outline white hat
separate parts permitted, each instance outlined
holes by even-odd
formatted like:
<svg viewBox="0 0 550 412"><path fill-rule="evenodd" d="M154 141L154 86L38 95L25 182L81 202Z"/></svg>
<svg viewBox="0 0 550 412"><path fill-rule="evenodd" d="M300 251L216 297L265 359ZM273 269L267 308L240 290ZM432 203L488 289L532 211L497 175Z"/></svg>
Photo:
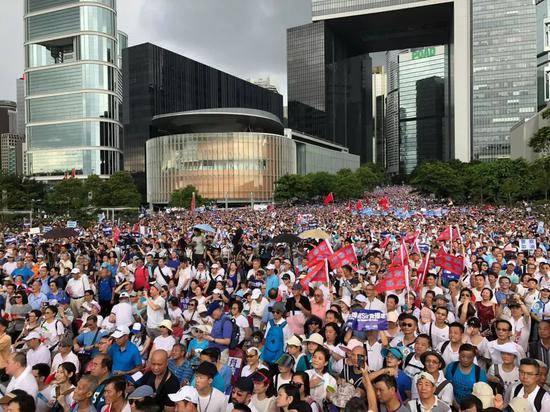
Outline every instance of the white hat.
<svg viewBox="0 0 550 412"><path fill-rule="evenodd" d="M199 395L197 391L194 387L190 386L184 386L178 390L178 392L168 395L169 399L173 402L187 401L192 403L198 406L199 400Z"/></svg>
<svg viewBox="0 0 550 412"><path fill-rule="evenodd" d="M489 408L494 406L493 397L494 399L494 394L491 386L484 382L476 382L473 386L472 395L476 396L482 403L484 409Z"/></svg>
<svg viewBox="0 0 550 412"><path fill-rule="evenodd" d="M302 345L302 341L295 335L294 335L286 341L286 345L289 346L289 345L294 346L301 347Z"/></svg>
<svg viewBox="0 0 550 412"><path fill-rule="evenodd" d="M522 397L516 397L512 399L511 399L508 405L513 411L514 412L535 412L534 408L531 405L528 400Z"/></svg>
<svg viewBox="0 0 550 412"><path fill-rule="evenodd" d="M434 378L430 373L426 372L421 372L416 375L417 377L417 382L421 379L425 379L432 383L435 387L436 385L436 383Z"/></svg>
<svg viewBox="0 0 550 412"><path fill-rule="evenodd" d="M223 294L223 291L217 288L215 288L212 292L212 294L219 294L219 295Z"/></svg>
<svg viewBox="0 0 550 412"><path fill-rule="evenodd" d="M128 293L124 291L120 293L119 297L122 298L128 298L130 297Z"/></svg>
<svg viewBox="0 0 550 412"><path fill-rule="evenodd" d="M390 322L397 322L398 318L398 315L396 311L395 310L387 313L387 321Z"/></svg>
<svg viewBox="0 0 550 412"><path fill-rule="evenodd" d="M363 303L363 304L368 302L368 299L365 295L361 294L360 294L355 297L356 302Z"/></svg>
<svg viewBox="0 0 550 412"><path fill-rule="evenodd" d="M23 338L24 341L28 341L34 339L41 339L41 337L37 332L33 331L31 331L27 336Z"/></svg>
<svg viewBox="0 0 550 412"><path fill-rule="evenodd" d="M267 270L271 270L275 269L275 266L272 264L268 264L266 267Z"/></svg>
<svg viewBox="0 0 550 412"><path fill-rule="evenodd" d="M172 324L171 320L167 319L165 319L160 322L159 327L165 327L169 330L172 331Z"/></svg>
<svg viewBox="0 0 550 412"><path fill-rule="evenodd" d="M261 290L256 288L252 291L252 295L251 296L253 300L255 300L261 297L262 293L261 294Z"/></svg>
<svg viewBox="0 0 550 412"><path fill-rule="evenodd" d="M192 329L197 329L195 330L201 331L207 334L210 334L211 330L212 329L210 325L202 324L192 325Z"/></svg>
<svg viewBox="0 0 550 412"><path fill-rule="evenodd" d="M120 267L127 267L127 263L125 262L121 262L120 265Z"/></svg>
<svg viewBox="0 0 550 412"><path fill-rule="evenodd" d="M495 349L500 352L503 353L507 353L515 355L517 359L519 356L519 352L516 346L513 342L507 342L503 344L499 344L495 345Z"/></svg>
<svg viewBox="0 0 550 412"><path fill-rule="evenodd" d="M128 326L122 325L120 326L118 326L112 334L111 336L116 339L117 339L130 334L130 330L129 330Z"/></svg>
<svg viewBox="0 0 550 412"><path fill-rule="evenodd" d="M323 345L324 344L324 340L322 336L318 333L313 333L307 338L302 342L306 342L305 343L311 342L315 343L319 345Z"/></svg>
<svg viewBox="0 0 550 412"><path fill-rule="evenodd" d="M219 265L215 263L211 265L211 267L212 269L217 268L219 268Z"/></svg>
<svg viewBox="0 0 550 412"><path fill-rule="evenodd" d="M203 304L199 304L197 308L197 312L200 314L204 312L207 312L208 311L207 307Z"/></svg>
<svg viewBox="0 0 550 412"><path fill-rule="evenodd" d="M261 352L260 351L257 347L251 346L253 347L249 347L246 352L248 354L253 354L254 351L254 354L259 356Z"/></svg>
<svg viewBox="0 0 550 412"><path fill-rule="evenodd" d="M80 269L77 267L76 267L72 269L70 273L73 274L75 274L80 273Z"/></svg>
<svg viewBox="0 0 550 412"><path fill-rule="evenodd" d="M141 331L143 326L142 325L141 323L137 322L132 325L132 331L137 333Z"/></svg>
<svg viewBox="0 0 550 412"><path fill-rule="evenodd" d="M362 343L357 339L353 338L349 340L346 346L346 349L350 351L352 351L356 348L359 347L363 347L363 343Z"/></svg>
<svg viewBox="0 0 550 412"><path fill-rule="evenodd" d="M351 297L347 295L345 296L343 296L340 300L341 303L344 303L349 309L351 306Z"/></svg>

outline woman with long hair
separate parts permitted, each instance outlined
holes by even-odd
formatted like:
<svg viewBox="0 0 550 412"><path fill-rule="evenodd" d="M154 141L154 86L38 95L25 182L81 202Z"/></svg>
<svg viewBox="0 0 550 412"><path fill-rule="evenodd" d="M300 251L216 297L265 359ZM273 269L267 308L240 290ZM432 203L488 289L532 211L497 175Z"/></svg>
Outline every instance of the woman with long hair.
<svg viewBox="0 0 550 412"><path fill-rule="evenodd" d="M52 412L59 412L63 411L63 408L58 400L61 397L65 397L66 403L70 405L73 403L73 393L76 386L77 379L76 366L71 362L64 362L59 365L55 374L54 384L52 388L51 399L50 404Z"/></svg>
<svg viewBox="0 0 550 412"><path fill-rule="evenodd" d="M325 346L329 350L331 358L330 359L331 372L338 374L342 371L343 367L343 360L345 357L345 352L341 349L339 347L341 343L339 331L341 330L337 323L332 322L325 325L324 330L325 340L326 338Z"/></svg>
<svg viewBox="0 0 550 412"><path fill-rule="evenodd" d="M300 391L297 385L294 385L290 383L286 383L288 384L284 384L279 388L276 400L276 405L279 409L279 412L289 412L289 406L294 402L300 400Z"/></svg>
<svg viewBox="0 0 550 412"><path fill-rule="evenodd" d="M307 402L310 406L313 412L321 412L322 408L310 395L310 381L309 376L307 372L296 372L293 377L290 383L298 387L300 395L300 400Z"/></svg>
<svg viewBox="0 0 550 412"><path fill-rule="evenodd" d="M16 290L13 296L10 301L11 305L8 311L10 321L10 325L8 329L8 333L11 337L14 342L24 329L25 321L25 317L32 309L28 302L26 293L22 290Z"/></svg>
<svg viewBox="0 0 550 412"><path fill-rule="evenodd" d="M460 323L465 324L468 319L476 315L476 309L471 300L472 296L472 291L467 288L463 288L460 292L459 299L460 303L458 307L457 315L458 315Z"/></svg>
<svg viewBox="0 0 550 412"><path fill-rule="evenodd" d="M336 391L337 385L336 379L328 373L330 357L329 351L323 347L318 347L314 353L311 362L312 369L306 371L310 378L310 387L311 395L319 404L323 404L327 397L327 391Z"/></svg>
<svg viewBox="0 0 550 412"><path fill-rule="evenodd" d="M493 300L493 292L489 287L484 287L481 291L480 295L482 300L475 303L475 307L477 311L478 317L481 323L482 328L482 332L489 330L492 323L496 317L497 313L497 304Z"/></svg>
<svg viewBox="0 0 550 412"><path fill-rule="evenodd" d="M277 411L275 391L272 378L268 370L262 369L255 372L251 375L251 377L254 383L254 393L251 399L251 405L255 407L257 411L268 412L275 412Z"/></svg>

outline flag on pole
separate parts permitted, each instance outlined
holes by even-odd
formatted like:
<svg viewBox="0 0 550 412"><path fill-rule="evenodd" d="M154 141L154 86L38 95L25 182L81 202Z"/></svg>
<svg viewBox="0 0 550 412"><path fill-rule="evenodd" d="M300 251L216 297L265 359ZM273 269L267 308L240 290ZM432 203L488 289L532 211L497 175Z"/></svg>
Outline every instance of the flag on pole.
<svg viewBox="0 0 550 412"><path fill-rule="evenodd" d="M357 263L358 261L355 251L352 245L348 245L342 248L341 248L328 257L328 262L332 269L340 268L345 265L349 265Z"/></svg>
<svg viewBox="0 0 550 412"><path fill-rule="evenodd" d="M323 202L324 205L328 205L330 203L334 202L334 197L331 191L324 199Z"/></svg>
<svg viewBox="0 0 550 412"><path fill-rule="evenodd" d="M315 266L319 262L327 258L333 254L333 250L330 244L327 240L323 240L322 242L313 249L307 253L306 257L307 261L307 266L310 267Z"/></svg>
<svg viewBox="0 0 550 412"><path fill-rule="evenodd" d="M457 275L461 275L463 271L464 267L464 260L462 256L458 257L445 252L441 247L436 256L435 261L436 265L441 267L442 269L450 272Z"/></svg>
<svg viewBox="0 0 550 412"><path fill-rule="evenodd" d="M419 232L418 230L413 233L408 233L404 239L404 242L410 244L414 244L420 234L420 230Z"/></svg>
<svg viewBox="0 0 550 412"><path fill-rule="evenodd" d="M406 272L404 266L395 266L391 265L388 269L383 279L378 283L377 288L377 293L382 293L388 291L392 291L404 289L406 288Z"/></svg>
<svg viewBox="0 0 550 412"><path fill-rule="evenodd" d="M380 206L385 210L387 210L389 207L389 199L386 197L382 197L384 198L379 199L378 204Z"/></svg>
<svg viewBox="0 0 550 412"><path fill-rule="evenodd" d="M414 289L414 290L418 295L418 292L422 286L423 285L429 263L430 257L430 249L428 249L428 251L424 257L422 263L418 269L417 274L418 272L418 277L417 277Z"/></svg>
<svg viewBox="0 0 550 412"><path fill-rule="evenodd" d="M409 266L409 262L408 253L407 249L403 241L402 242L398 250L394 256L391 265L394 266Z"/></svg>
<svg viewBox="0 0 550 412"><path fill-rule="evenodd" d="M308 268L307 273L304 278L299 281L305 291L309 291L309 287L308 284L312 282L321 282L325 283L328 282L328 267L327 260L325 259L318 262L314 265Z"/></svg>
<svg viewBox="0 0 550 412"><path fill-rule="evenodd" d="M118 242L120 238L121 232L117 225L115 226L112 233L113 233L113 240L118 243Z"/></svg>
<svg viewBox="0 0 550 412"><path fill-rule="evenodd" d="M391 235L387 235L384 240L380 243L380 248L385 249L389 244L391 240Z"/></svg>
<svg viewBox="0 0 550 412"><path fill-rule="evenodd" d="M447 241L452 239L453 238L457 239L459 236L459 234L456 228L453 228L451 233L451 227L449 226L438 236L437 241Z"/></svg>
<svg viewBox="0 0 550 412"><path fill-rule="evenodd" d="M192 192L192 197L190 207L190 212L193 213L195 212L196 204L196 199L195 192Z"/></svg>
<svg viewBox="0 0 550 412"><path fill-rule="evenodd" d="M74 167L71 172L71 178L75 178L76 176L76 170Z"/></svg>
<svg viewBox="0 0 550 412"><path fill-rule="evenodd" d="M363 204L361 200L359 199L356 204L356 210L359 211L363 209Z"/></svg>

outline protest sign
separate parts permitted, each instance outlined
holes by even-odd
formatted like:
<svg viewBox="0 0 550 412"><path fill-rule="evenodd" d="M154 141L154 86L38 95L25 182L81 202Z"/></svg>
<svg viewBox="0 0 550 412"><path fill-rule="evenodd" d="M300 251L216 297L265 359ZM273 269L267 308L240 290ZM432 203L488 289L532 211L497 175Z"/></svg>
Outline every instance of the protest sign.
<svg viewBox="0 0 550 412"><path fill-rule="evenodd" d="M533 251L537 248L537 244L536 239L520 239L519 242L519 249L523 251Z"/></svg>
<svg viewBox="0 0 550 412"><path fill-rule="evenodd" d="M67 221L67 223L66 227L69 228L73 228L73 229L77 227L77 221Z"/></svg>
<svg viewBox="0 0 550 412"><path fill-rule="evenodd" d="M387 330L388 326L386 313L380 311L374 310L354 310L349 316L347 322L346 321L347 326L357 331L374 331Z"/></svg>
<svg viewBox="0 0 550 412"><path fill-rule="evenodd" d="M40 227L31 227L29 230L29 234L33 235L36 234L40 234Z"/></svg>

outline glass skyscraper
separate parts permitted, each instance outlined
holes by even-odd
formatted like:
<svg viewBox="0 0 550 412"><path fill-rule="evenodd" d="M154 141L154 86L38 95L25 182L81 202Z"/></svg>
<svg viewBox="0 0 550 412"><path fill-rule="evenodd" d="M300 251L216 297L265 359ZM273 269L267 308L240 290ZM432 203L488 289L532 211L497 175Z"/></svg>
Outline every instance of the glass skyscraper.
<svg viewBox="0 0 550 412"><path fill-rule="evenodd" d="M445 82L449 80L448 74L448 55L444 46L436 46L417 49L399 54L398 83L399 95L399 134L400 172L410 174L418 164L430 160L442 160L449 157L444 155L443 148L449 146L444 143L450 132L445 128L449 123L445 118L446 109Z"/></svg>
<svg viewBox="0 0 550 412"><path fill-rule="evenodd" d="M117 31L116 0L88 0L84 2L77 0L25 0L25 17L26 132L28 145L28 173L42 179L57 179L73 169L78 176L96 175L107 176L122 168L122 132L121 113L122 91L119 35ZM122 33L121 38L126 42L126 36Z"/></svg>
<svg viewBox="0 0 550 412"><path fill-rule="evenodd" d="M536 75L537 61L536 8L533 0L472 0L472 7L472 159L484 161L510 156L510 130L514 124L535 114L537 110L537 80Z"/></svg>

